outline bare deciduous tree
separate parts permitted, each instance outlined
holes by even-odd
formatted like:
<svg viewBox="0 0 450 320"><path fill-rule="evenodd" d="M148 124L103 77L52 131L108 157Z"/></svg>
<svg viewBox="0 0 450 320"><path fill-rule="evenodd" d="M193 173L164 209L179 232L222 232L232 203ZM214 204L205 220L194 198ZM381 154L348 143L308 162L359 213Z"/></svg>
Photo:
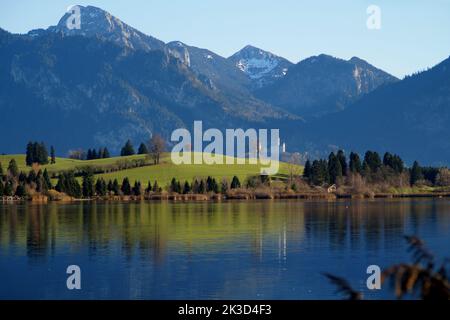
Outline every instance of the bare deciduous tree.
<svg viewBox="0 0 450 320"><path fill-rule="evenodd" d="M70 150L69 153L69 157L70 159L83 160L85 157L85 153L82 149L78 149L76 150Z"/></svg>
<svg viewBox="0 0 450 320"><path fill-rule="evenodd" d="M443 187L450 186L450 170L446 168L443 168L439 170L439 173L436 179L436 184Z"/></svg>
<svg viewBox="0 0 450 320"><path fill-rule="evenodd" d="M156 134L154 134L150 140L149 145L149 154L150 156L153 160L154 164L159 164L160 162L160 158L161 154L165 151L165 141L160 135Z"/></svg>

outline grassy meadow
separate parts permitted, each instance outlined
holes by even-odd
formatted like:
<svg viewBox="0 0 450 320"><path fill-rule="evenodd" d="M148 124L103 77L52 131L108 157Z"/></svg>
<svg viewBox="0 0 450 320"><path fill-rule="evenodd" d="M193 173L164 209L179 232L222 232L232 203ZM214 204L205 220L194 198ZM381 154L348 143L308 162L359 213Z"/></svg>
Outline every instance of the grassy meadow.
<svg viewBox="0 0 450 320"><path fill-rule="evenodd" d="M119 163L128 162L135 160L145 160L148 165L140 167L127 169L106 173L96 175L96 177L102 177L107 180L118 179L120 184L124 177L128 177L131 183L138 180L145 185L149 180L153 183L156 179L161 187L170 183L171 179L174 177L181 181L191 181L197 177L205 177L210 176L216 178L219 182L224 178L230 179L236 175L242 182L248 177L260 174L260 165L246 164L209 165L205 164L189 165L184 164L180 165L176 165L172 163L169 153L165 153L162 157L159 165L153 165L151 160L145 155L136 155L124 157L114 157L105 159L87 160L77 160L65 158L56 158L56 163L39 166L43 170L46 168L50 175L57 174L62 171L79 169L89 166L96 167L113 166ZM20 171L28 172L32 169L26 166L25 159L25 155L20 154L14 155L0 155L0 162L5 172L10 160L14 158L18 165ZM278 174L274 177L282 179L288 175L292 166L286 163L280 162L280 168ZM294 170L301 172L302 168L298 167Z"/></svg>

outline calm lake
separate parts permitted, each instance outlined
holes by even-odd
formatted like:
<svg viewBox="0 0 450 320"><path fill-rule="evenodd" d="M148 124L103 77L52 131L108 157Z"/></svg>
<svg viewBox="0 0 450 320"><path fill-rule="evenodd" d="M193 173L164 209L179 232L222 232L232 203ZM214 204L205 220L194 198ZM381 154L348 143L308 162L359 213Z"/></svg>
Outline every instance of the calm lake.
<svg viewBox="0 0 450 320"><path fill-rule="evenodd" d="M385 200L326 201L314 202L296 200L288 201L264 201L189 203L151 202L133 203L88 203L35 205L31 204L0 205L0 299L340 299L334 288L320 272L326 272L347 278L353 287L362 291L367 299L394 298L387 285L382 290L370 291L366 289L367 267L374 264L384 268L394 263L411 261L403 235L418 235L425 241L429 249L439 257L450 256L450 199L421 199ZM66 267L77 264L81 269L81 290L68 290L66 286Z"/></svg>

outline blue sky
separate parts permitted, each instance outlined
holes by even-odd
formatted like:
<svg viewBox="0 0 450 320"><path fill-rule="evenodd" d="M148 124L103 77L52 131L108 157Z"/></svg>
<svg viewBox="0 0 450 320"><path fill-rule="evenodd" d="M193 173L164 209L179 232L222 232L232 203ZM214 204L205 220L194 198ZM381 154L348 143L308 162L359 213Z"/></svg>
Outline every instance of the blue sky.
<svg viewBox="0 0 450 320"><path fill-rule="evenodd" d="M0 0L0 27L15 33L23 33L36 28L44 28L56 24L68 6L75 4L96 6L104 9L132 26L165 42L179 40L188 44L209 49L223 56L229 56L249 43L287 58L295 63L310 56L324 53L346 59L357 56L399 77L431 67L450 56L450 0L435 0L431 1L419 0L343 0L339 1L257 0L136 0L121 1L33 0L10 1ZM379 5L381 12L381 30L369 30L366 25L367 16L366 9L371 4Z"/></svg>

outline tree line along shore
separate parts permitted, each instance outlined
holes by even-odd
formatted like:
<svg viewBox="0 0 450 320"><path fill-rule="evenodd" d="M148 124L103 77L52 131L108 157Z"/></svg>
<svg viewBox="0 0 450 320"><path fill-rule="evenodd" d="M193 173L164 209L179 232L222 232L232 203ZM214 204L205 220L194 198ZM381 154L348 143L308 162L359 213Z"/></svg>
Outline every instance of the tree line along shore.
<svg viewBox="0 0 450 320"><path fill-rule="evenodd" d="M98 174L103 172L100 166L88 165L72 169L49 173L46 164L56 165L57 160L53 146L49 155L44 143L30 142L27 146L25 161L29 171L20 170L16 160L12 158L5 169L0 165L0 198L3 202L32 200L36 202L88 200L164 200L197 201L231 199L326 199L349 198L438 197L450 197L450 170L445 167L421 167L417 161L410 167L406 167L400 156L386 152L382 158L377 152L367 151L363 157L352 151L347 158L345 151L332 152L327 159L307 160L303 167L298 164L297 154L292 155L290 163L284 163L284 173L275 177L249 173L245 178L240 177L196 176L191 179L182 179L174 176L169 183L161 183L155 178L131 180L126 174L130 166L120 167L116 170L126 175L123 179L115 178L107 179ZM147 155L149 160L142 159L132 164L131 168L150 165L159 167L163 148L162 141L158 140L159 148L141 143L138 153ZM106 148L100 148L98 152L89 149L87 160L100 159L111 156ZM134 151L131 141L127 141L121 152L122 157L133 155ZM117 158L119 164L122 158Z"/></svg>

